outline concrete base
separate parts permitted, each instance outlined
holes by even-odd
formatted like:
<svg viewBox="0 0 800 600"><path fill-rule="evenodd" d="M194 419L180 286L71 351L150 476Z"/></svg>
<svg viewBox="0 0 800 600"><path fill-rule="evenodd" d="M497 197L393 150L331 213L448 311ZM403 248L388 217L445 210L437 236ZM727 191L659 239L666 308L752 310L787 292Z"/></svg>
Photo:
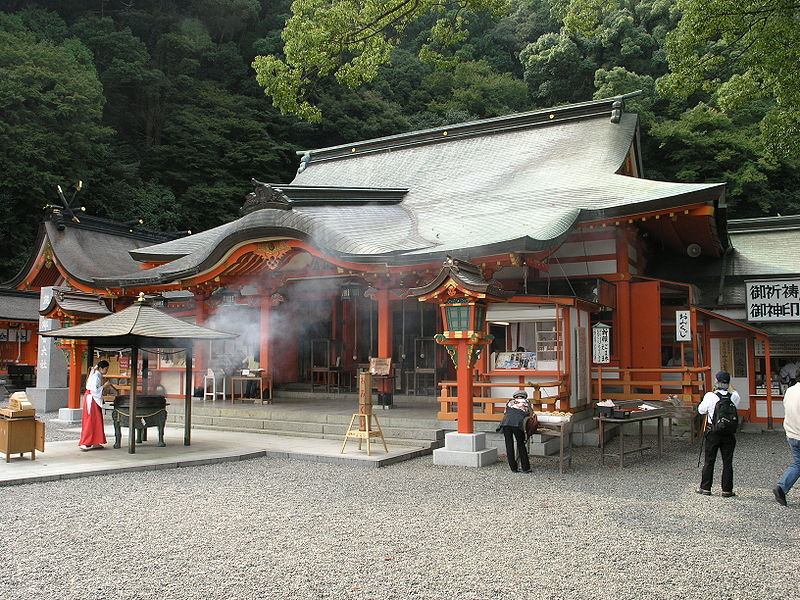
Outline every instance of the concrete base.
<svg viewBox="0 0 800 600"><path fill-rule="evenodd" d="M26 391L27 398L38 412L53 412L68 406L68 388L27 388Z"/></svg>
<svg viewBox="0 0 800 600"><path fill-rule="evenodd" d="M82 410L80 409L61 408L58 412L58 419L54 420L60 423L76 424L82 422Z"/></svg>
<svg viewBox="0 0 800 600"><path fill-rule="evenodd" d="M497 461L498 455L496 448L486 448L486 433L463 434L455 432L445 434L445 447L434 450L433 455L434 464L446 466L458 466L481 467L493 464Z"/></svg>

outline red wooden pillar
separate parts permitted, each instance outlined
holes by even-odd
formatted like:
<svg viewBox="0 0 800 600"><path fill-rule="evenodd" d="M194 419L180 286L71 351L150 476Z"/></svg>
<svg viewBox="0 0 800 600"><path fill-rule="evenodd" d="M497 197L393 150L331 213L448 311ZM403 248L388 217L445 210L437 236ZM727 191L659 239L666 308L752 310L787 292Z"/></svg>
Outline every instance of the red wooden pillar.
<svg viewBox="0 0 800 600"><path fill-rule="evenodd" d="M260 303L260 317L259 340L259 365L267 375L271 374L270 351L270 326L271 304L271 295L267 293L263 293Z"/></svg>
<svg viewBox="0 0 800 600"><path fill-rule="evenodd" d="M376 293L376 300L378 304L378 358L391 358L392 346L392 315L388 288L378 289ZM391 391L392 387L392 380L382 379L379 382L379 391L384 392Z"/></svg>
<svg viewBox="0 0 800 600"><path fill-rule="evenodd" d="M632 352L631 303L629 257L629 247L627 231L621 228L617 230L616 245L616 263L619 280L616 285L617 295L617 304L616 321L618 338L617 347L619 359L619 367L629 369L632 365Z"/></svg>
<svg viewBox="0 0 800 600"><path fill-rule="evenodd" d="M82 375L83 353L86 349L87 343L81 340L72 340L69 342L71 347L69 351L68 408L73 409L81 409L81 395L83 391L82 380Z"/></svg>
<svg viewBox="0 0 800 600"><path fill-rule="evenodd" d="M468 345L466 339L459 339L456 344L457 356L457 389L458 407L457 411L458 417L457 432L464 434L473 434L473 383L472 366L469 359L470 355Z"/></svg>
<svg viewBox="0 0 800 600"><path fill-rule="evenodd" d="M200 342L197 346L194 357L193 380L193 386L199 386L203 384L203 377L208 367L209 356L208 355L208 343L204 342ZM194 293L195 309L195 324L199 326L205 326L207 318L206 295L196 292Z"/></svg>

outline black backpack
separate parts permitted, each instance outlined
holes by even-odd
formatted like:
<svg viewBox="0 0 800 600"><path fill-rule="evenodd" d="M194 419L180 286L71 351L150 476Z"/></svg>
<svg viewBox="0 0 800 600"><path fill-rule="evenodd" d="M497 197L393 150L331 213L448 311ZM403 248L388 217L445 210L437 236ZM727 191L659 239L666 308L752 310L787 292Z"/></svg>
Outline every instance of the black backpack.
<svg viewBox="0 0 800 600"><path fill-rule="evenodd" d="M728 433L732 434L737 431L739 423L738 413L735 405L731 399L731 394L723 395L718 392L715 392L720 398L715 407L711 425L709 430L716 433Z"/></svg>

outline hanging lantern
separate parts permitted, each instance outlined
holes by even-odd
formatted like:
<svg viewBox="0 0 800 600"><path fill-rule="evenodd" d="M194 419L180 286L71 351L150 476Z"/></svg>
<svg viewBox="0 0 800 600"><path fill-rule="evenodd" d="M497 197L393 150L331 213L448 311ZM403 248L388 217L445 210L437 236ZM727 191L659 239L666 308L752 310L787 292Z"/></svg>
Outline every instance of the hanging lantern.
<svg viewBox="0 0 800 600"><path fill-rule="evenodd" d="M482 332L484 328L486 311L486 307L483 301L472 297L458 297L449 299L443 304L441 304L442 315L445 331L452 332Z"/></svg>

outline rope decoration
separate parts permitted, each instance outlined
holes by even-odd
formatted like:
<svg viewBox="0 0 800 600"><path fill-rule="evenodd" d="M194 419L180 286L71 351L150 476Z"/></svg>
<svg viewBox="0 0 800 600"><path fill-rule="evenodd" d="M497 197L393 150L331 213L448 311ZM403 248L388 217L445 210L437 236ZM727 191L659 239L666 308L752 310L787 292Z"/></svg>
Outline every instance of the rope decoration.
<svg viewBox="0 0 800 600"><path fill-rule="evenodd" d="M166 409L159 409L152 413L145 415L135 415L135 418L146 418L157 415L162 412L166 412ZM130 413L126 413L122 410L118 408L114 408L114 413L121 415L125 417L130 417Z"/></svg>

